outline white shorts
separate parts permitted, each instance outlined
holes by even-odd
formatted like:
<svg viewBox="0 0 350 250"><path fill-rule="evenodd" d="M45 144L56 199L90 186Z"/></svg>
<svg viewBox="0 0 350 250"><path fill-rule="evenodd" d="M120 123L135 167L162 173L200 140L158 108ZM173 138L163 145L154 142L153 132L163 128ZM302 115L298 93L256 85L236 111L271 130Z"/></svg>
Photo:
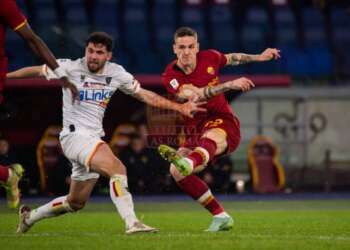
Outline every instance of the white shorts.
<svg viewBox="0 0 350 250"><path fill-rule="evenodd" d="M90 172L90 162L97 149L99 145L105 143L98 135L90 133L85 132L81 133L75 132L70 133L60 133L60 142L65 156L69 159L73 166L71 178L77 181L83 181L91 179L95 179L99 178L99 173Z"/></svg>

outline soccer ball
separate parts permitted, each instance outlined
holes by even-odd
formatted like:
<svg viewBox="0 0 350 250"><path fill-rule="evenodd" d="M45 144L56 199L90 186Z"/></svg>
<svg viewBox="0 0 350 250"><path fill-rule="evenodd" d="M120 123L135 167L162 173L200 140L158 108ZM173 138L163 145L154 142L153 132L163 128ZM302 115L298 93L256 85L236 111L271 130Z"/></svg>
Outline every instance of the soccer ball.
<svg viewBox="0 0 350 250"><path fill-rule="evenodd" d="M195 100L199 99L199 94L195 91L196 89L197 88L192 85L183 85L182 90L180 94L180 98L181 97L187 100L192 99L190 100Z"/></svg>

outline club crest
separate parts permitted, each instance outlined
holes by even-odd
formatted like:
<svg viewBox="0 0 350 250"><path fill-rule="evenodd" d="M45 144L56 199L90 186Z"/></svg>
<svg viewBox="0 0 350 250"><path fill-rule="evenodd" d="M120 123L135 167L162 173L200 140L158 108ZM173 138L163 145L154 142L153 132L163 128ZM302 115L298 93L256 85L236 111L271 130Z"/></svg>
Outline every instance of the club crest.
<svg viewBox="0 0 350 250"><path fill-rule="evenodd" d="M113 77L106 77L106 81L107 85L110 85L112 78Z"/></svg>
<svg viewBox="0 0 350 250"><path fill-rule="evenodd" d="M215 71L213 67L209 66L207 69L207 73L212 74L210 75L214 75Z"/></svg>

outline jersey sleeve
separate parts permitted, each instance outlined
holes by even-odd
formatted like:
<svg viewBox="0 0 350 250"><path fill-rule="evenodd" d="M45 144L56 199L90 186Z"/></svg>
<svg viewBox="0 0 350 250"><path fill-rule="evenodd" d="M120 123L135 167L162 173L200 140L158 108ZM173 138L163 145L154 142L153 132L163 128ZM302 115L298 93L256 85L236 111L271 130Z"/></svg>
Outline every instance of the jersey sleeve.
<svg viewBox="0 0 350 250"><path fill-rule="evenodd" d="M50 68L45 64L42 67L42 75L48 80L54 79L58 79L58 78ZM57 62L61 68L65 71L67 71L68 68L70 68L72 61L69 59L57 59Z"/></svg>
<svg viewBox="0 0 350 250"><path fill-rule="evenodd" d="M208 51L212 52L213 56L215 60L218 64L220 68L224 67L227 63L227 59L225 55L225 54L222 53L216 50L210 50Z"/></svg>
<svg viewBox="0 0 350 250"><path fill-rule="evenodd" d="M140 84L131 74L126 71L122 72L118 75L118 79L120 83L119 88L123 93L130 95L137 93L141 87Z"/></svg>
<svg viewBox="0 0 350 250"><path fill-rule="evenodd" d="M15 31L24 26L27 22L26 18L17 6L16 1L10 0L1 0L0 3L0 19L4 21L9 27Z"/></svg>

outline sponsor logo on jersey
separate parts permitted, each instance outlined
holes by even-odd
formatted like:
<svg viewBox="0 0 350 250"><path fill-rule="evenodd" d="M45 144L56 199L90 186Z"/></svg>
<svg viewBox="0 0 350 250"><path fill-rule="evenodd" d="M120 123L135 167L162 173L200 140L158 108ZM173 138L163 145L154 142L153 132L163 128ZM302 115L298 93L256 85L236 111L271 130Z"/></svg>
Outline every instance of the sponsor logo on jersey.
<svg viewBox="0 0 350 250"><path fill-rule="evenodd" d="M80 81L82 84L85 80L86 76L84 75L80 75Z"/></svg>
<svg viewBox="0 0 350 250"><path fill-rule="evenodd" d="M113 94L113 91L109 90L99 89L84 89L86 90L81 90L79 91L80 97L80 101L88 101L101 102L105 102L109 100Z"/></svg>
<svg viewBox="0 0 350 250"><path fill-rule="evenodd" d="M176 79L172 79L170 82L170 84L172 87L173 88L176 90L178 89L179 85L178 81Z"/></svg>
<svg viewBox="0 0 350 250"><path fill-rule="evenodd" d="M209 66L207 69L207 73L213 75L215 74L215 71L213 67Z"/></svg>
<svg viewBox="0 0 350 250"><path fill-rule="evenodd" d="M84 82L83 87L86 88L101 88L101 86L106 86L106 84L97 82Z"/></svg>

